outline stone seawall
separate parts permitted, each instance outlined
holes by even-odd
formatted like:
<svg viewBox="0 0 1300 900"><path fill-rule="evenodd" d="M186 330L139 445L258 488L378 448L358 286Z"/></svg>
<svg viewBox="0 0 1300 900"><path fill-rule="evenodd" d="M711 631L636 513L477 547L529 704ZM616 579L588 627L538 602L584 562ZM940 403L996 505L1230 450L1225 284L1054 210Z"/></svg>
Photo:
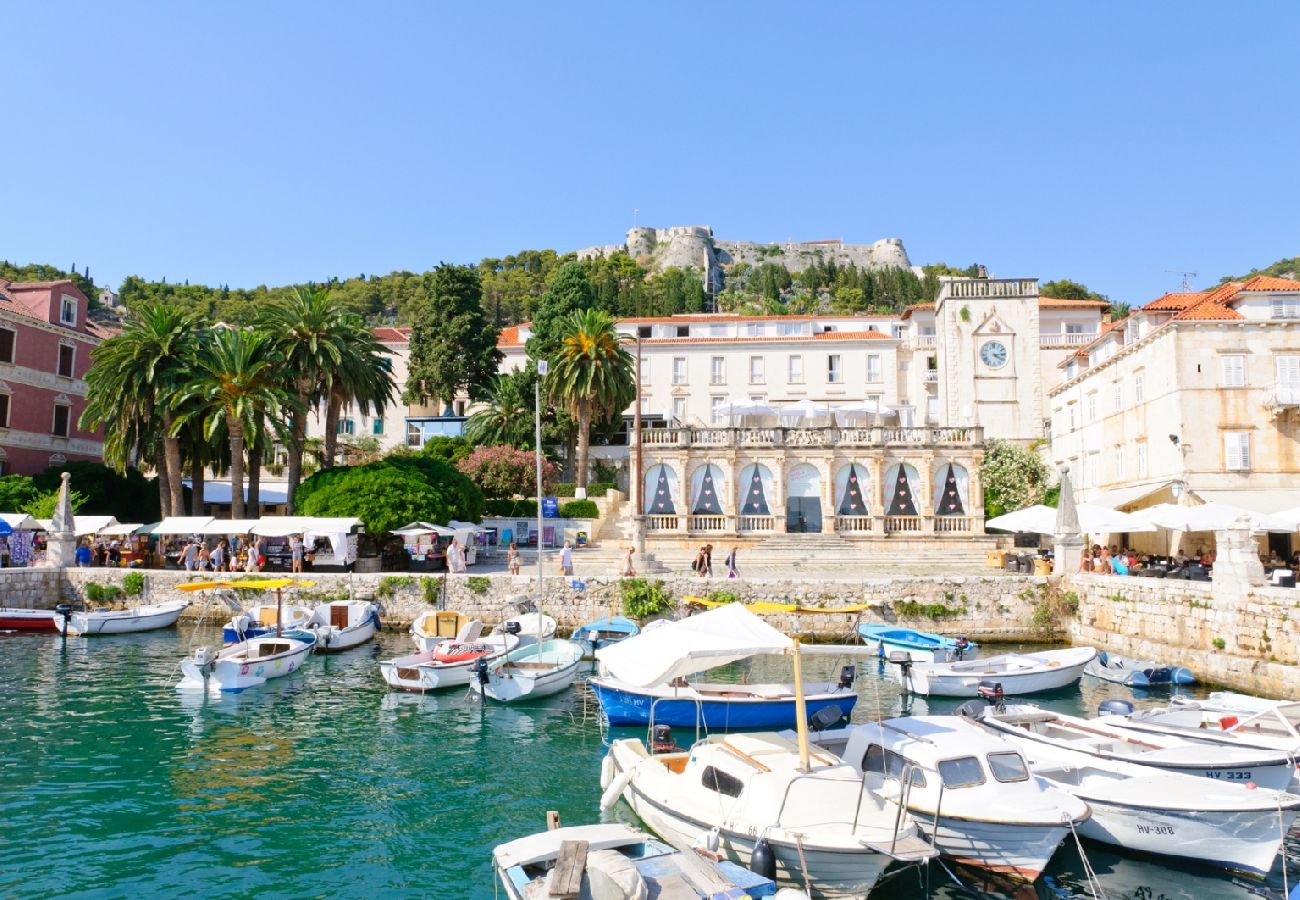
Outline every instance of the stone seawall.
<svg viewBox="0 0 1300 900"><path fill-rule="evenodd" d="M1035 610L1048 585L1045 577L970 576L876 578L853 581L779 579L701 580L684 576L663 578L664 587L674 597L705 596L714 591L733 593L742 601L788 601L829 608L868 604L862 621L902 623L912 627L987 640L1044 640L1042 625L1035 622ZM492 625L509 614L510 603L535 599L537 583L529 576L475 575L309 574L303 577L314 586L295 590L299 603L351 597L378 601L388 622L404 624L433 607L454 609ZM65 570L0 570L0 590L13 599L5 605L50 607L60 600L83 603L88 583L121 585L126 570L88 568ZM559 576L545 578L546 610L566 631L610 613L622 613L621 579L610 577L586 578L581 591ZM177 590L177 585L200 578L183 572L147 570L143 595L126 600L133 605L184 598L194 602L186 615L192 619L204 613L203 597ZM769 617L776 627L822 640L841 640L849 633L855 618L844 615L780 615ZM212 604L206 613L209 619L226 616L223 604ZM10 587L26 585L20 598Z"/></svg>
<svg viewBox="0 0 1300 900"><path fill-rule="evenodd" d="M1253 588L1244 597L1214 589L1210 583L1098 575L1071 576L1067 589L1079 596L1078 616L1069 629L1074 642L1133 656L1187 666L1204 681L1249 693L1290 699L1300 697L1300 644L1300 590L1277 588Z"/></svg>

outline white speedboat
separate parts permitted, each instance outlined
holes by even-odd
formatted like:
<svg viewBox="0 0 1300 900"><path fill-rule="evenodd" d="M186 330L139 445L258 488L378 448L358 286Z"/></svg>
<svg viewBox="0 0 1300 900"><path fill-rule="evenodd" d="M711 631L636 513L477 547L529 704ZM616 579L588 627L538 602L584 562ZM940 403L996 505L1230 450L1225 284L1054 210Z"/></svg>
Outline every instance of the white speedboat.
<svg viewBox="0 0 1300 900"><path fill-rule="evenodd" d="M482 658L490 663L519 647L519 638L508 634L493 634L485 637L466 640L454 639L442 642L429 651L379 662L381 673L390 688L418 692L424 692L467 685L471 682L477 661Z"/></svg>
<svg viewBox="0 0 1300 900"><path fill-rule="evenodd" d="M803 889L807 883L815 896L865 896L892 862L920 862L938 855L920 836L913 817L865 783L864 776L836 758L812 750L805 772L797 743L773 732L711 735L688 751L652 755L640 739L615 740L602 766L602 807L609 807L621 796L650 828L674 847L708 846L726 858L773 878L780 884Z"/></svg>
<svg viewBox="0 0 1300 900"><path fill-rule="evenodd" d="M1180 858L1262 876L1270 872L1285 838L1300 813L1300 797L1238 783L1211 783L1185 775L1163 772L1112 760L1077 766L1034 763L1031 756L1031 767L1034 775L1088 803L1093 815L1077 829L1084 837L1124 849Z"/></svg>
<svg viewBox="0 0 1300 900"><path fill-rule="evenodd" d="M177 684L177 690L239 691L262 684L271 679L286 676L300 669L306 656L313 650L314 640L291 637L258 637L218 650L202 646L180 663L184 678Z"/></svg>
<svg viewBox="0 0 1300 900"><path fill-rule="evenodd" d="M772 881L726 861L714 862L692 850L677 850L621 822L582 826L564 827L538 833L499 845L492 851L495 870L508 900L545 900L552 897L599 897L603 900L644 900L648 897L674 898L680 900L748 896L769 896L776 891Z"/></svg>
<svg viewBox="0 0 1300 900"><path fill-rule="evenodd" d="M380 624L378 610L374 603L358 600L340 600L317 606L307 626L317 637L315 651L319 653L341 652L371 640L375 636Z"/></svg>
<svg viewBox="0 0 1300 900"><path fill-rule="evenodd" d="M1095 766L1100 761L1122 761L1165 771L1223 781L1247 783L1274 790L1284 790L1292 780L1294 764L1285 752L1254 748L1232 748L1189 741L1173 735L1139 734L1095 720L1087 720L1046 710L1030 705L1013 705L1000 709L991 706L983 710L979 721L1014 741L1029 755L1032 746L1034 757L1046 763L1079 767Z"/></svg>
<svg viewBox="0 0 1300 900"><path fill-rule="evenodd" d="M910 693L932 696L979 697L982 683L1001 685L1000 693L1007 695L1025 695L1062 688L1075 683L1081 678L1084 669L1097 653L1094 648L1083 647L1025 653L1011 653L986 658L945 663L917 663L901 650L889 655L898 682Z"/></svg>
<svg viewBox="0 0 1300 900"><path fill-rule="evenodd" d="M957 715L899 718L811 735L814 743L840 756L845 762L869 776L868 785L903 804L942 855L956 861L1031 882L1038 878L1062 840L1090 817L1087 804L1066 792L1033 779L1017 745Z"/></svg>
<svg viewBox="0 0 1300 900"><path fill-rule="evenodd" d="M57 630L68 634L89 635L141 632L169 627L175 624L183 610L189 606L188 601L169 601L163 603L144 605L121 610L95 609L54 616L54 626Z"/></svg>
<svg viewBox="0 0 1300 900"><path fill-rule="evenodd" d="M583 655L582 645L572 641L552 639L519 647L512 651L491 661L475 661L475 676L470 682L472 689L486 697L501 702L511 702L527 698L538 698L556 694L570 687L576 679Z"/></svg>

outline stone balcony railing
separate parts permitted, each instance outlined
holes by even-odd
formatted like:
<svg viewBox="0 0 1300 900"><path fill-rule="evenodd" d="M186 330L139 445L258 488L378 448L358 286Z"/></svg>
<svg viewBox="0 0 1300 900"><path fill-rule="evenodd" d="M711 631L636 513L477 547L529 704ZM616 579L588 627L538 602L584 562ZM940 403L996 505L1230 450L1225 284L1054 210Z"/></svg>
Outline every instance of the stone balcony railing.
<svg viewBox="0 0 1300 900"><path fill-rule="evenodd" d="M822 522L822 533L836 533L848 537L881 537L889 535L983 535L983 517L974 515L962 516L921 515L911 516L863 515L859 516L824 516ZM651 515L646 517L647 531L658 536L762 536L786 531L784 518L776 515Z"/></svg>
<svg viewBox="0 0 1300 900"><path fill-rule="evenodd" d="M1087 333L1069 333L1058 332L1054 333L1040 333L1040 348L1060 348L1085 346L1098 338L1099 334L1095 332Z"/></svg>
<svg viewBox="0 0 1300 900"><path fill-rule="evenodd" d="M692 449L699 448L862 447L913 447L946 446L978 447L984 443L982 427L938 426L897 427L893 426L832 426L828 427L720 427L649 429L642 431L642 444L647 447Z"/></svg>

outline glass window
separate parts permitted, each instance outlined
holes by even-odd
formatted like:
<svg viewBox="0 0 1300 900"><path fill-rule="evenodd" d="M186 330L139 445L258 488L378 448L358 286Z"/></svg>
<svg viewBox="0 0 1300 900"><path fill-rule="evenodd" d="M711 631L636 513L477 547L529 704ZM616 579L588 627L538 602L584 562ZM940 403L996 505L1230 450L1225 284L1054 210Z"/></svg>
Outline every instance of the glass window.
<svg viewBox="0 0 1300 900"><path fill-rule="evenodd" d="M712 766L707 766L702 774L702 785L707 789L732 797L739 797L744 787L743 783L737 778Z"/></svg>
<svg viewBox="0 0 1300 900"><path fill-rule="evenodd" d="M64 344L60 344L58 354L58 359L57 372L59 376L72 378L73 374L75 352L72 346Z"/></svg>
<svg viewBox="0 0 1300 900"><path fill-rule="evenodd" d="M648 325L639 325L637 328L637 337L644 339L648 339L652 337L652 326Z"/></svg>
<svg viewBox="0 0 1300 900"><path fill-rule="evenodd" d="M711 398L710 406L711 410L711 421L715 424L722 423L725 417L721 410L722 406L726 402L726 398L721 396L715 396Z"/></svg>
<svg viewBox="0 0 1300 900"><path fill-rule="evenodd" d="M985 778L982 767L976 757L971 756L941 761L938 765L938 770L945 788L951 789L975 786L985 783Z"/></svg>
<svg viewBox="0 0 1300 900"><path fill-rule="evenodd" d="M806 333L806 327L804 323L800 322L783 322L780 326L780 335L789 337L800 336Z"/></svg>
<svg viewBox="0 0 1300 900"><path fill-rule="evenodd" d="M0 393L0 428L7 428L9 425L10 395L6 393Z"/></svg>
<svg viewBox="0 0 1300 900"><path fill-rule="evenodd" d="M381 417L376 417L372 423L372 433L375 435L384 435L384 419Z"/></svg>
<svg viewBox="0 0 1300 900"><path fill-rule="evenodd" d="M1249 470L1251 466L1250 451L1250 432L1224 432L1223 436L1224 444L1224 460L1225 468L1231 470Z"/></svg>
<svg viewBox="0 0 1300 900"><path fill-rule="evenodd" d="M1274 296L1271 300L1271 317L1275 319L1282 318L1295 318L1300 316L1300 300L1292 296Z"/></svg>
<svg viewBox="0 0 1300 900"><path fill-rule="evenodd" d="M640 362L640 380L643 385L650 383L650 373L651 369L650 364L650 359L643 356Z"/></svg>
<svg viewBox="0 0 1300 900"><path fill-rule="evenodd" d="M866 357L867 363L867 383L880 383L882 380L881 357L876 354L871 354Z"/></svg>
<svg viewBox="0 0 1300 900"><path fill-rule="evenodd" d="M725 358L720 356L715 356L711 358L711 383L716 385L725 384Z"/></svg>
<svg viewBox="0 0 1300 900"><path fill-rule="evenodd" d="M1018 752L1001 752L988 755L987 759L990 772L995 780L1004 783L1026 781L1030 778L1023 759Z"/></svg>
<svg viewBox="0 0 1300 900"><path fill-rule="evenodd" d="M750 356L750 383L757 384L761 384L765 382L764 358L761 356Z"/></svg>
<svg viewBox="0 0 1300 900"><path fill-rule="evenodd" d="M909 768L909 763L904 757L877 744L869 744L862 761L862 768L864 772L879 774L902 781L905 770ZM912 766L911 771L911 779L913 786L924 787L926 782L923 772Z"/></svg>
<svg viewBox="0 0 1300 900"><path fill-rule="evenodd" d="M75 326L77 322L77 304L74 298L63 296L62 300L60 320L62 324Z"/></svg>
<svg viewBox="0 0 1300 900"><path fill-rule="evenodd" d="M1065 333L1070 334L1081 334L1084 330L1084 326L1081 324L1067 324L1065 328Z"/></svg>
<svg viewBox="0 0 1300 900"><path fill-rule="evenodd" d="M65 438L69 436L70 412L70 407L64 404L55 404L54 411L52 430L53 435Z"/></svg>
<svg viewBox="0 0 1300 900"><path fill-rule="evenodd" d="M1136 457L1137 461L1137 477L1146 477L1147 473L1147 446L1145 442L1139 442L1137 445Z"/></svg>
<svg viewBox="0 0 1300 900"><path fill-rule="evenodd" d="M349 418L341 418L338 422L336 428L336 434L351 435L355 433L355 423L353 419Z"/></svg>
<svg viewBox="0 0 1300 900"><path fill-rule="evenodd" d="M1221 387L1244 387L1246 382L1245 377L1245 357L1241 355L1226 355L1221 357Z"/></svg>
<svg viewBox="0 0 1300 900"><path fill-rule="evenodd" d="M841 383L843 377L841 356L837 354L830 354L827 359L827 377L828 383Z"/></svg>
<svg viewBox="0 0 1300 900"><path fill-rule="evenodd" d="M687 362L685 357L675 357L673 360L673 384L678 385L687 384Z"/></svg>
<svg viewBox="0 0 1300 900"><path fill-rule="evenodd" d="M746 334L750 337L757 337L762 336L762 324L757 322L751 322L746 327Z"/></svg>
<svg viewBox="0 0 1300 900"><path fill-rule="evenodd" d="M802 355L791 355L788 359L788 365L789 383L794 384L798 384L803 383L804 379L802 360Z"/></svg>
<svg viewBox="0 0 1300 900"><path fill-rule="evenodd" d="M689 337L689 326L676 326L676 337L683 338Z"/></svg>
<svg viewBox="0 0 1300 900"><path fill-rule="evenodd" d="M673 416L680 422L684 421L686 417L686 399L682 397L673 398Z"/></svg>
<svg viewBox="0 0 1300 900"><path fill-rule="evenodd" d="M1097 416L1097 400L1096 393L1092 391L1087 397L1086 416L1085 421L1091 422L1095 420Z"/></svg>
<svg viewBox="0 0 1300 900"><path fill-rule="evenodd" d="M16 331L6 328L0 328L0 363L13 363L15 358L15 345Z"/></svg>

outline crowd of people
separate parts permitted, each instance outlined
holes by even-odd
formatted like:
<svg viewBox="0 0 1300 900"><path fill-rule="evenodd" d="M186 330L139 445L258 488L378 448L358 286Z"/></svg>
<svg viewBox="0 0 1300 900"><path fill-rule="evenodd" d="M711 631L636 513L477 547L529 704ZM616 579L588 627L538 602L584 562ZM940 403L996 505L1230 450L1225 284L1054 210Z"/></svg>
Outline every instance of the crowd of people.
<svg viewBox="0 0 1300 900"><path fill-rule="evenodd" d="M1079 571L1101 574L1130 575L1153 568L1178 569L1197 564L1208 570L1214 565L1215 554L1198 547L1194 555L1189 556L1181 552L1170 556L1142 553L1125 547L1094 544L1081 557Z"/></svg>

